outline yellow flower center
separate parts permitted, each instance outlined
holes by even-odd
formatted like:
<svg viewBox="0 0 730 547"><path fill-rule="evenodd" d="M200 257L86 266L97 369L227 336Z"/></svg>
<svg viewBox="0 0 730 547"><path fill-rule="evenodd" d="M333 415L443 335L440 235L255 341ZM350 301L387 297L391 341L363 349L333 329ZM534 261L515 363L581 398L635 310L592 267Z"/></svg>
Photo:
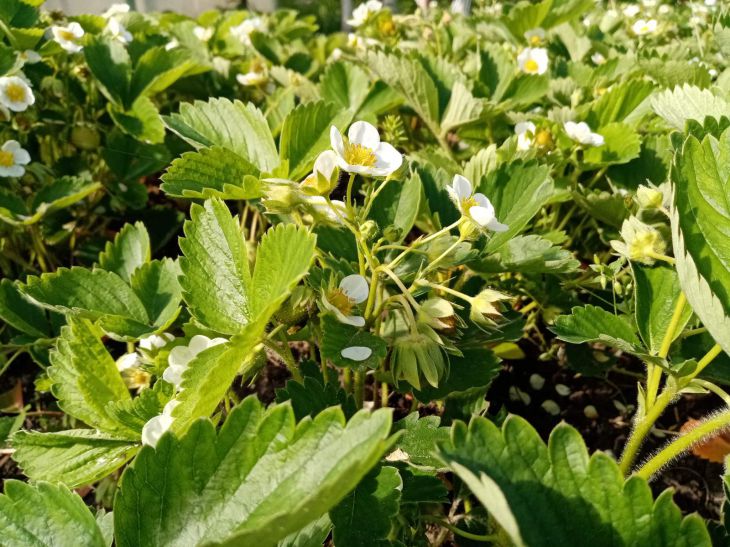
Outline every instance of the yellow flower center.
<svg viewBox="0 0 730 547"><path fill-rule="evenodd" d="M10 83L6 88L5 93L8 99L13 102L23 102L26 98L26 89L23 85L16 83Z"/></svg>
<svg viewBox="0 0 730 547"><path fill-rule="evenodd" d="M329 291L327 295L327 299L330 304L339 310L342 314L347 316L351 314L353 307L353 302L340 288L336 288Z"/></svg>
<svg viewBox="0 0 730 547"><path fill-rule="evenodd" d="M648 257L655 253L664 253L664 248L663 241L659 239L659 234L654 231L648 231L636 235L629 245L629 252L630 258L636 260Z"/></svg>
<svg viewBox="0 0 730 547"><path fill-rule="evenodd" d="M535 46L540 44L541 40L539 36L535 35L531 37L530 40L531 45Z"/></svg>
<svg viewBox="0 0 730 547"><path fill-rule="evenodd" d="M533 59L528 59L525 63L524 68L526 73L534 73L538 72L539 68L538 62Z"/></svg>
<svg viewBox="0 0 730 547"><path fill-rule="evenodd" d="M5 167L10 167L15 164L14 153L7 151L0 151L0 166Z"/></svg>
<svg viewBox="0 0 730 547"><path fill-rule="evenodd" d="M470 210L473 206L477 206L478 204L475 198L473 196L462 200L461 201L461 208L463 212L464 215L468 215Z"/></svg>
<svg viewBox="0 0 730 547"><path fill-rule="evenodd" d="M375 166L377 159L373 150L360 144L345 143L344 158L347 163L351 165L355 165L371 167Z"/></svg>
<svg viewBox="0 0 730 547"><path fill-rule="evenodd" d="M58 35L61 39L72 42L76 40L76 36L71 31L67 30L59 30Z"/></svg>
<svg viewBox="0 0 730 547"><path fill-rule="evenodd" d="M134 367L136 368L128 369L122 372L122 376L126 386L130 389L135 389L148 386L152 376L144 370Z"/></svg>

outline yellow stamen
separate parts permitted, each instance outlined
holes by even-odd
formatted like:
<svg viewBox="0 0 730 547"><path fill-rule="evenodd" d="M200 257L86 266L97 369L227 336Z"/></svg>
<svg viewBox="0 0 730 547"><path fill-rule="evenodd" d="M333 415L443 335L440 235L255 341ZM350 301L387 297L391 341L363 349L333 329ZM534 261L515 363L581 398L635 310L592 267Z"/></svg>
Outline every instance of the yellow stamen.
<svg viewBox="0 0 730 547"><path fill-rule="evenodd" d="M8 151L0 151L0 167L12 167L15 163L14 154Z"/></svg>
<svg viewBox="0 0 730 547"><path fill-rule="evenodd" d="M351 165L355 165L371 167L375 166L377 159L373 150L369 148L359 144L345 143L344 158L347 163Z"/></svg>
<svg viewBox="0 0 730 547"><path fill-rule="evenodd" d="M463 212L464 215L468 215L470 210L473 206L477 206L478 204L475 198L473 197L468 197L470 198L462 199L461 202L461 208Z"/></svg>
<svg viewBox="0 0 730 547"><path fill-rule="evenodd" d="M329 303L346 316L351 315L353 304L352 300L339 288L336 288L329 291L327 295L327 299Z"/></svg>
<svg viewBox="0 0 730 547"><path fill-rule="evenodd" d="M5 88L5 93L8 99L13 102L23 102L26 98L26 89L23 85L15 83L11 83Z"/></svg>
<svg viewBox="0 0 730 547"><path fill-rule="evenodd" d="M534 60L532 59L528 59L525 63L524 67L526 72L531 73L538 72L539 68L539 67L538 63Z"/></svg>
<svg viewBox="0 0 730 547"><path fill-rule="evenodd" d="M68 41L72 41L72 42L76 40L76 37L73 32L66 30L61 30L58 32L58 36L62 39Z"/></svg>
<svg viewBox="0 0 730 547"><path fill-rule="evenodd" d="M535 46L540 44L541 40L539 36L535 35L530 38L531 45Z"/></svg>

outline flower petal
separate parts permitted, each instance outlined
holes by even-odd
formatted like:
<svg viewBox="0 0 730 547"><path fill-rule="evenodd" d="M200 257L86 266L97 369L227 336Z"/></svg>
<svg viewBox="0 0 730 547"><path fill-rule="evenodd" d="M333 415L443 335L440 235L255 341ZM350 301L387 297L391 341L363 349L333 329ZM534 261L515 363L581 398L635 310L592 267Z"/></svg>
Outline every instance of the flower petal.
<svg viewBox="0 0 730 547"><path fill-rule="evenodd" d="M364 346L353 346L345 348L341 351L342 357L348 359L355 361L362 361L367 359L371 356L373 352L371 348Z"/></svg>
<svg viewBox="0 0 730 547"><path fill-rule="evenodd" d="M364 318L360 316L343 316L344 320L338 317L342 323L351 325L352 326L360 328L365 326L366 322Z"/></svg>
<svg viewBox="0 0 730 547"><path fill-rule="evenodd" d="M344 277L339 285L340 289L347 295L349 299L356 303L361 303L367 299L369 292L369 286L367 281L363 276L356 274L355 274Z"/></svg>
<svg viewBox="0 0 730 547"><path fill-rule="evenodd" d="M391 144L387 143L381 142L375 150L376 158L376 169L387 171L384 175L388 175L399 169L403 161L403 155L395 149Z"/></svg>
<svg viewBox="0 0 730 547"><path fill-rule="evenodd" d="M187 346L175 346L170 352L168 358L168 364L171 366L180 366L185 367L193 359L194 355Z"/></svg>
<svg viewBox="0 0 730 547"><path fill-rule="evenodd" d="M339 157L344 157L344 143L342 135L339 130L335 126L331 126L330 133L330 143L332 148ZM340 163L340 167L344 168L344 166Z"/></svg>
<svg viewBox="0 0 730 547"><path fill-rule="evenodd" d="M371 149L371 150L375 150L380 143L380 139L378 131L376 127L369 123L364 121L357 121L351 125L348 131L348 138L351 144L358 144Z"/></svg>
<svg viewBox="0 0 730 547"><path fill-rule="evenodd" d="M143 445L155 447L161 437L171 426L173 422L173 418L165 414L161 414L150 419L143 427L141 436Z"/></svg>
<svg viewBox="0 0 730 547"><path fill-rule="evenodd" d="M469 210L469 214L474 221L481 227L486 227L490 222L494 220L494 214L493 209L491 210L485 207L479 206L472 206Z"/></svg>
<svg viewBox="0 0 730 547"><path fill-rule="evenodd" d="M27 165L31 160L30 154L25 150L19 147L14 153L14 159L16 164L23 165Z"/></svg>
<svg viewBox="0 0 730 547"><path fill-rule="evenodd" d="M314 174L319 173L329 180L337 166L337 154L332 150L327 150L319 154L314 163L313 170Z"/></svg>
<svg viewBox="0 0 730 547"><path fill-rule="evenodd" d="M206 336L202 335L194 335L188 344L189 352L194 356L208 348L210 345L211 339Z"/></svg>
<svg viewBox="0 0 730 547"><path fill-rule="evenodd" d="M468 179L461 175L458 174L454 176L452 183L452 187L455 194L460 200L468 199L472 193L472 184Z"/></svg>
<svg viewBox="0 0 730 547"><path fill-rule="evenodd" d="M497 232L504 232L508 230L508 225L503 224L499 222L495 217L489 222L487 223L486 227L490 230Z"/></svg>

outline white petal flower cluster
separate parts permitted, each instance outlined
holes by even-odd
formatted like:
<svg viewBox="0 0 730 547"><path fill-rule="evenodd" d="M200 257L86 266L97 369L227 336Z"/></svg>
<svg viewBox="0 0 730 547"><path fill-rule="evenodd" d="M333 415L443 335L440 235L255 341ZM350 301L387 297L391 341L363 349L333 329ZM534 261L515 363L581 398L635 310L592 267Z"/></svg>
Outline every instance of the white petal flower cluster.
<svg viewBox="0 0 730 547"><path fill-rule="evenodd" d="M547 49L543 48L527 48L522 50L517 57L518 66L523 73L531 75L542 75L548 70L549 59Z"/></svg>
<svg viewBox="0 0 730 547"><path fill-rule="evenodd" d="M202 335L194 335L186 346L177 346L171 350L168 359L168 365L163 374L163 379L174 386L179 389L182 382L182 376L187 369L191 361L200 353L210 348L228 341L224 338L212 338Z"/></svg>
<svg viewBox="0 0 730 547"><path fill-rule="evenodd" d="M383 6L382 2L375 0L368 0L362 3L355 8L352 14L352 18L346 22L353 27L359 27L366 23L371 16L382 10Z"/></svg>
<svg viewBox="0 0 730 547"><path fill-rule="evenodd" d="M372 124L362 121L351 124L346 139L335 126L331 126L330 135L331 145L336 154L337 165L346 172L379 177L386 177L399 169L402 164L403 156L389 143L381 142L378 130Z"/></svg>
<svg viewBox="0 0 730 547"><path fill-rule="evenodd" d="M473 193L472 185L470 181L461 175L456 174L453 179L452 184L446 188L451 198L458 208L462 215L472 221L481 228L491 230L497 232L503 232L507 230L508 226L501 223L497 220L494 207L487 197L480 193Z"/></svg>
<svg viewBox="0 0 730 547"><path fill-rule="evenodd" d="M650 34L656 32L657 26L657 21L653 19L647 20L639 19L631 27L632 31L635 35L640 36Z"/></svg>
<svg viewBox="0 0 730 547"><path fill-rule="evenodd" d="M262 32L265 31L266 27L264 20L259 17L254 17L245 20L240 24L231 28L230 31L231 36L232 36L240 41L245 45L251 46L250 36L254 31L258 31Z"/></svg>
<svg viewBox="0 0 730 547"><path fill-rule="evenodd" d="M29 153L15 140L9 140L4 143L0 150L0 177L20 177L24 175L25 171L25 167L31 160Z"/></svg>
<svg viewBox="0 0 730 547"><path fill-rule="evenodd" d="M55 41L66 51L70 53L80 52L84 47L79 42L85 33L80 24L76 22L72 22L67 26L51 26L49 30L52 38Z"/></svg>
<svg viewBox="0 0 730 547"><path fill-rule="evenodd" d="M569 121L564 123L564 128L568 136L573 140L581 144L591 146L602 146L605 142L603 136L591 130L587 123L583 122L575 123L577 122Z"/></svg>
<svg viewBox="0 0 730 547"><path fill-rule="evenodd" d="M0 77L0 105L14 112L22 112L35 103L35 97L31 87L27 80L21 75L12 75L10 76L4 76Z"/></svg>

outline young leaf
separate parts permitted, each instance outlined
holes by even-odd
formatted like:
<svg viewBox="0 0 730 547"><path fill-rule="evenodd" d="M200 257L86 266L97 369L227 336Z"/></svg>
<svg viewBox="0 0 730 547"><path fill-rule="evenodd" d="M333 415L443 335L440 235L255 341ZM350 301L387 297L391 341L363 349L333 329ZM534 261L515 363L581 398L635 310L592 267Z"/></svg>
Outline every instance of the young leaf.
<svg viewBox="0 0 730 547"><path fill-rule="evenodd" d="M449 427L439 427L441 423L441 418L437 416L427 416L420 419L418 412L413 412L393 425L393 433L404 431L403 435L398 438L395 447L406 454L410 463L420 466L427 466L437 468L441 468L441 463L434 455L437 446L449 439Z"/></svg>
<svg viewBox="0 0 730 547"><path fill-rule="evenodd" d="M262 237L256 253L256 262L251 282L251 306L252 316L259 320L263 319L267 322L289 295L294 287L308 272L314 257L316 242L316 237L305 229L292 224L286 225L280 224L271 229Z"/></svg>
<svg viewBox="0 0 730 547"><path fill-rule="evenodd" d="M289 166L289 178L296 181L303 179L311 170L315 160L319 153L330 148L330 128L334 126L343 131L352 118L352 112L339 108L333 104L321 101L298 105L286 118L282 127L280 144L281 156L282 161L287 161Z"/></svg>
<svg viewBox="0 0 730 547"><path fill-rule="evenodd" d="M192 315L204 325L220 333L231 334L239 332L250 320L252 307L250 292L251 280L246 242L235 218L233 218L224 202L217 198L206 201L203 206L195 204L191 207L191 219L184 223L185 238L180 239L180 247L184 254L180 259L180 266L184 275L180 281L183 291L183 297Z"/></svg>
<svg viewBox="0 0 730 547"><path fill-rule="evenodd" d="M716 341L726 352L730 352L730 237L730 204L728 200L728 181L730 177L730 130L726 130L718 139L708 135L701 142L692 136L688 137L682 149L675 157L675 165L672 172L672 180L674 184L674 197L671 212L672 237L680 284L692 308Z"/></svg>
<svg viewBox="0 0 730 547"><path fill-rule="evenodd" d="M672 318L675 307L681 293L681 289L676 271L672 267L658 265L653 267L645 266L636 262L632 262L632 266L636 285L635 291L636 307L636 323L640 334L647 348L652 352L657 353L660 348ZM675 331L673 339L679 336L692 314L690 306L685 306L678 326Z"/></svg>
<svg viewBox="0 0 730 547"><path fill-rule="evenodd" d="M403 483L397 469L389 466L380 466L371 471L344 500L328 513L334 526L333 537L334 544L355 547L367 547L378 544L379 540L386 539L392 527L392 521L398 513Z"/></svg>
<svg viewBox="0 0 730 547"><path fill-rule="evenodd" d="M203 148L196 152L187 152L175 159L161 178L163 182L161 189L171 196L190 198L205 198L217 197L224 199L246 200L258 198L263 195L261 184L258 179L260 172L256 167L230 150L217 146L209 148Z"/></svg>
<svg viewBox="0 0 730 547"><path fill-rule="evenodd" d="M107 543L94 517L80 497L63 486L55 486L45 482L40 482L33 486L14 480L7 480L4 484L4 494L0 494L0 528L3 532L2 544L41 547L50 547L58 545L82 545L86 547L106 547Z"/></svg>
<svg viewBox="0 0 730 547"><path fill-rule="evenodd" d="M211 99L207 102L197 101L193 104L187 103L181 104L179 113L166 117L166 123L170 129L196 148L207 147L217 145L232 151L261 171L268 172L274 169L279 163L277 150L266 120L261 112L252 104L245 105L239 101L233 102L223 99Z"/></svg>
<svg viewBox="0 0 730 547"><path fill-rule="evenodd" d="M119 546L221 543L228 545L272 545L327 512L347 494L378 461L387 447L387 438L391 423L391 411L359 412L346 425L340 409L333 408L296 426L291 408L285 404L267 410L253 397L249 397L234 410L218 434L208 420L198 420L179 441L170 433L163 436L156 448L145 447L123 476L114 511L116 539Z"/></svg>
<svg viewBox="0 0 730 547"><path fill-rule="evenodd" d="M132 224L126 224L116 235L113 242L107 242L104 251L99 254L98 264L102 269L116 273L120 277L128 283L134 271L143 264L149 262L151 258L151 249L149 236L147 230L142 222L136 222Z"/></svg>
<svg viewBox="0 0 730 547"><path fill-rule="evenodd" d="M50 433L20 431L13 436L12 444L15 449L13 458L27 476L36 481L43 480L57 483L61 482L72 488L94 483L112 473L135 455L139 445L128 440L113 437L90 430L84 429Z"/></svg>
<svg viewBox="0 0 730 547"><path fill-rule="evenodd" d="M104 332L85 319L69 318L68 325L63 328L57 342L56 350L52 352L50 358L52 365L48 370L48 375L52 383L52 392L58 400L59 407L68 414L105 433L129 438L131 432L107 413L106 406L111 402L130 400L130 394L117 369L114 359L110 356L101 340Z"/></svg>
<svg viewBox="0 0 730 547"><path fill-rule="evenodd" d="M638 338L631 323L623 316L618 316L596 306L588 305L584 307L574 307L569 315L562 315L557 318L554 325L551 329L559 339L572 343L597 342L602 342L612 346L627 349L627 345L632 348L637 348L641 346L641 342Z"/></svg>
<svg viewBox="0 0 730 547"><path fill-rule="evenodd" d="M520 417L509 416L501 430L486 418L473 418L468 429L464 423L457 423L452 430L452 441L439 449L439 458L461 478L513 543L518 546L549 545L592 545L596 547L625 545L692 546L710 546L711 542L704 523L696 514L682 518L681 510L673 503L671 490L667 490L654 501L648 483L636 476L624 481L615 461L600 450L589 457L583 440L578 432L568 425L560 425L554 429L546 446L529 423Z"/></svg>

